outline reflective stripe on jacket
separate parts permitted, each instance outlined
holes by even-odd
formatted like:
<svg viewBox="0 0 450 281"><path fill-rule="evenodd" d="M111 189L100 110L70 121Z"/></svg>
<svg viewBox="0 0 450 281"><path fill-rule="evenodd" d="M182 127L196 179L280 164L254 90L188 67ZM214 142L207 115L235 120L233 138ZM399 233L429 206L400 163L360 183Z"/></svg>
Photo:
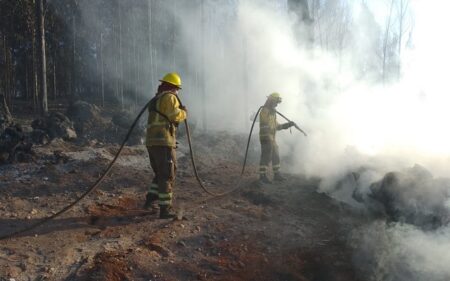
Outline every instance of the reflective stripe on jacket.
<svg viewBox="0 0 450 281"><path fill-rule="evenodd" d="M274 140L276 133L276 131L281 129L281 125L279 125L276 119L276 110L264 106L261 110L259 120L260 125L260 129L259 133L260 139L270 139Z"/></svg>
<svg viewBox="0 0 450 281"><path fill-rule="evenodd" d="M185 110L180 109L180 104L175 93L168 91L160 93L154 98L154 102L151 103L148 108L149 112L147 129L146 140L146 146L163 146L176 147L176 126L181 122L185 120L187 115Z"/></svg>

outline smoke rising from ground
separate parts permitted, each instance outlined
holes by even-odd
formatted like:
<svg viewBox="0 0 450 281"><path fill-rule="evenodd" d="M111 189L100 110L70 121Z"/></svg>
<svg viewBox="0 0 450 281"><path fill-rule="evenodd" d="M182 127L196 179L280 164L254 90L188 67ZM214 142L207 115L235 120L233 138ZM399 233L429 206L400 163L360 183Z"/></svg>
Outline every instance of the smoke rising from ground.
<svg viewBox="0 0 450 281"><path fill-rule="evenodd" d="M321 190L332 193L338 180L348 173L364 167L359 183L366 190L373 183L382 179L385 173L410 167L417 163L427 168L435 177L449 174L450 133L446 129L446 121L450 120L447 75L449 42L441 42L446 9L428 9L434 4L417 2L411 3L416 15L416 24L412 46L402 54L403 63L400 81L382 83L374 77L379 77L380 58L376 56L380 47L376 45L383 29L378 23L383 22L358 3L352 6L352 21L348 26L347 46L338 52L334 50L327 51L304 43L307 39L297 37L306 26L294 26L295 16L288 11L287 4L281 1L206 1L203 10L183 2L173 6L173 0L157 6L170 15L166 22L175 21L177 29L175 38L170 37L171 29L153 31L162 34L149 39L165 53L151 52L142 56L147 68L152 68L155 77L142 77L138 95L149 99L156 90L156 80L169 71L179 71L183 80L182 98L189 110L190 118L201 127L214 131L225 130L243 133L249 129L251 115L264 103L266 96L275 91L281 93L283 102L278 109L300 125L309 134L306 139L298 131L278 133L278 139L283 159L283 170L322 178ZM407 224L375 224L359 232L359 237L367 249L361 253L375 266L371 280L448 280L450 273L447 268L450 257L445 251L450 241L449 229L446 225L434 231L425 231ZM352 201L352 185L344 186L339 198L348 202ZM148 12L146 6L127 14L124 23ZM86 1L85 19L94 19L96 9ZM149 35L146 28L130 30L145 42ZM110 66L105 73L118 80L117 70ZM118 58L114 55L105 58L112 67ZM126 86L140 81L123 81ZM93 21L92 28L101 28ZM207 23L202 31L202 20ZM133 43L124 39L124 45Z"/></svg>
<svg viewBox="0 0 450 281"><path fill-rule="evenodd" d="M309 134L308 139L295 132L293 136L281 131L278 138L284 158L289 157L290 170L323 177L323 191L331 190L338 179L350 171L363 167L367 168L359 183L366 187L381 179L386 172L404 169L418 163L426 167L436 176L445 176L448 172L449 135L445 130L445 120L450 120L446 108L448 87L440 73L434 73L435 65L427 57L436 63L440 59L449 60L440 53L430 56L430 47L436 44L438 38L429 38L429 30L424 31L418 26L415 47L406 52L400 81L383 85L372 80L377 73L366 72L362 76L360 65L377 65L377 58L366 58L372 51L379 31L372 23L368 24L364 8L355 15L355 22L350 27L352 44L340 56L314 48L300 47L292 31L293 16L281 7L276 9L259 1L257 5L251 2L245 2L238 6L236 25L231 38L244 38L248 48L245 68L249 76L248 85L232 84L237 89L248 89L249 102L255 109L264 102L266 95L273 91L281 92L284 101L278 109L299 123ZM376 265L374 270L367 273L372 280L446 280L450 276L446 267L448 256L439 246L448 244L450 235L446 226L433 231L425 231L407 224L385 224L375 229L371 226L360 233L363 239L370 235L377 239L368 239L362 243L371 250L365 253ZM432 185L417 186L421 192L408 193L401 200L408 202L428 203L448 193L437 192L425 197L426 191L420 188L439 188ZM227 100L234 100L239 107L243 92L238 90L226 94L226 99L220 94L223 90L220 83L214 87L221 103L217 108L227 110ZM213 56L206 64L219 71L214 74L229 80L229 74L241 67L218 64ZM223 115L231 121L226 124L241 124L236 115ZM218 120L213 122L218 129L223 128L225 122ZM216 106L214 96L207 104L212 107ZM422 41L422 31L428 40ZM423 212L434 212L431 208ZM434 29L438 26L427 26Z"/></svg>
<svg viewBox="0 0 450 281"><path fill-rule="evenodd" d="M402 281L411 280L415 281L424 280L442 281L450 279L450 271L448 267L450 256L447 250L450 245L450 240L449 235L450 229L446 227L433 232L425 232L411 225L398 223L394 224L388 224L379 221L371 224L359 232L355 232L356 241L354 241L358 246L355 256L355 263L361 271L361 274L369 278L366 280L395 280Z"/></svg>

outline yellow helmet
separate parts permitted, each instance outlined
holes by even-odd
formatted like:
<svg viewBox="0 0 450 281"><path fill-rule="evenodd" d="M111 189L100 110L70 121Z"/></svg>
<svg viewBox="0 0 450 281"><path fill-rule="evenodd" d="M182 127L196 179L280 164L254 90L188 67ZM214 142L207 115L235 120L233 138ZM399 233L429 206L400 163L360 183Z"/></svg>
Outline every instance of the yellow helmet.
<svg viewBox="0 0 450 281"><path fill-rule="evenodd" d="M167 74L160 80L158 81L163 82L165 82L178 87L179 88L181 88L181 79L178 73L172 72Z"/></svg>
<svg viewBox="0 0 450 281"><path fill-rule="evenodd" d="M268 96L268 100L269 99L276 101L277 103L281 103L282 99L279 93L275 92L271 94Z"/></svg>

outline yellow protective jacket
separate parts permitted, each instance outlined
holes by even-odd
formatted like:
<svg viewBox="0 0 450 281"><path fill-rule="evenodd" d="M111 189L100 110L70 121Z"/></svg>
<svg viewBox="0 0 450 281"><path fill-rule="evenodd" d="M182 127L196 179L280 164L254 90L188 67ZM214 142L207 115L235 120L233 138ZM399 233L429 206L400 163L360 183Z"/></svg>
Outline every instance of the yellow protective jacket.
<svg viewBox="0 0 450 281"><path fill-rule="evenodd" d="M260 140L269 140L274 141L275 139L276 131L279 130L283 129L283 125L278 124L277 120L276 119L276 110L265 106L264 105L260 112L259 120L260 126L259 137L260 135Z"/></svg>
<svg viewBox="0 0 450 281"><path fill-rule="evenodd" d="M146 139L146 146L161 146L176 147L176 128L178 124L186 119L186 111L180 108L180 103L175 93L167 90L166 92L158 93L150 103L148 108L149 112Z"/></svg>

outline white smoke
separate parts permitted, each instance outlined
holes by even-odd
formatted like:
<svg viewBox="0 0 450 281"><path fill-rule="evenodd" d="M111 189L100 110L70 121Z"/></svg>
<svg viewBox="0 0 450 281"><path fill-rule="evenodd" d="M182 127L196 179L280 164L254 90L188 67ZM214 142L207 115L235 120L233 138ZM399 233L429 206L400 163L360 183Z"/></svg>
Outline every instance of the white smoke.
<svg viewBox="0 0 450 281"><path fill-rule="evenodd" d="M362 274L369 280L377 281L382 280L411 281L429 280L438 281L450 280L450 271L448 264L450 261L450 255L447 250L450 245L450 230L448 227L432 232L425 232L413 226L405 224L395 224L389 225L383 222L375 222L370 225L360 230L355 241L355 265L360 269Z"/></svg>
<svg viewBox="0 0 450 281"><path fill-rule="evenodd" d="M347 26L348 34L345 47L338 53L300 43L299 33L294 30L295 15L289 13L286 1L248 0L244 1L205 1L203 17L206 27L202 23L202 12L182 3L175 9L168 4L164 11L171 14L179 29L175 43L177 52L172 61L157 57L161 77L165 71L179 71L184 81L181 97L189 109L189 116L210 130L226 130L245 133L249 127L251 113L256 111L271 92L280 92L284 101L277 109L299 124L308 134L307 139L294 129L291 135L285 131L277 134L283 160L282 170L314 176L320 176L323 180L322 191L332 191L337 181L349 172L365 167L361 182L366 191L371 183L381 179L386 172L403 169L418 163L430 170L436 176L449 175L450 131L446 129L450 115L449 84L447 80L447 67L450 63L449 40L444 40L448 23L444 1L410 1L416 22L408 49L403 52L402 59L401 80L382 85L374 78L380 76L380 38L384 29L381 23L385 22L379 6L371 13L367 8L356 3L352 7L352 22ZM364 241L366 257L371 257L376 267L369 280L448 280L450 275L448 268L450 256L446 253L450 240L448 227L426 232L408 225L387 225L381 224L364 229L359 236ZM342 200L350 200L351 190L345 190L340 196ZM146 89L141 94L149 98L156 89Z"/></svg>

